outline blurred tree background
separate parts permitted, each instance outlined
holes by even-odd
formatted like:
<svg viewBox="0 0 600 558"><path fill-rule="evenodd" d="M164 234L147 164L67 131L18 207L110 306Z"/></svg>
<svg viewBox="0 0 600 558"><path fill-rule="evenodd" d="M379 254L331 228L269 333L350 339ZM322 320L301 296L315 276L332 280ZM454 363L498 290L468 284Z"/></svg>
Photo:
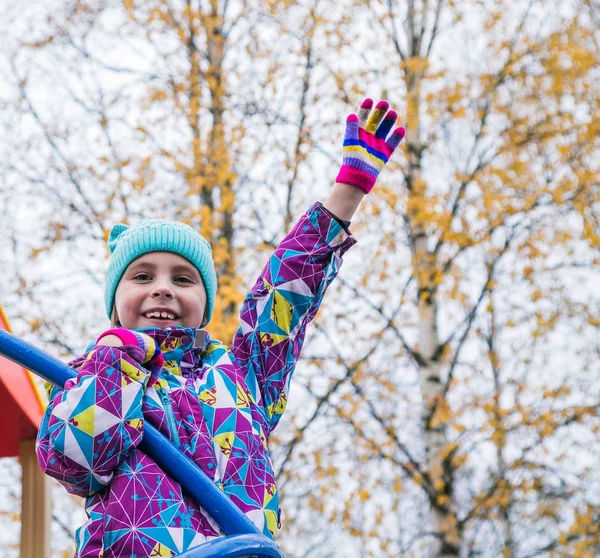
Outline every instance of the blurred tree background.
<svg viewBox="0 0 600 558"><path fill-rule="evenodd" d="M310 203L325 198L339 167L345 116L366 96L389 99L407 128L407 137L351 225L359 244L352 250L311 331L294 380L288 412L270 443L282 492L283 527L278 541L287 557L591 557L600 555L600 268L600 32L600 5L597 0L265 0L22 0L2 6L0 76L0 301L18 334L66 360L80 351L108 325L102 305L102 283L108 256L104 243L111 225L147 216L184 220L196 228L213 244L220 284L217 311L209 329L218 339L232 338L239 304L273 247ZM4 557L18 556L18 467L7 459L1 464L0 548ZM83 519L79 504L57 488L52 555L72 555L72 533Z"/></svg>

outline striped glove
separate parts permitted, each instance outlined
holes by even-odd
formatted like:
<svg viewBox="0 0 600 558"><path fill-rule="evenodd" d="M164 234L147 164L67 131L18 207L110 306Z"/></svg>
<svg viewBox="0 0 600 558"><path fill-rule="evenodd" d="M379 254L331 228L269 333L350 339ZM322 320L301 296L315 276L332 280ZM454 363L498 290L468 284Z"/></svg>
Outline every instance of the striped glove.
<svg viewBox="0 0 600 558"><path fill-rule="evenodd" d="M388 101L379 101L372 112L373 100L368 98L362 102L358 115L350 114L346 121L346 128L343 146L343 163L335 182L345 183L362 189L365 193L369 193L373 187L379 174L405 135L405 127L397 127L386 141L388 134L396 122L397 114L393 109L388 112L389 105Z"/></svg>
<svg viewBox="0 0 600 558"><path fill-rule="evenodd" d="M143 333L130 330L123 328L114 328L106 331L100 335L95 344L100 344L101 340L105 337L113 335L120 339L123 345L134 349L135 356L131 355L133 357L148 370L152 373L152 376L159 374L164 364L164 358L157 342L151 337Z"/></svg>

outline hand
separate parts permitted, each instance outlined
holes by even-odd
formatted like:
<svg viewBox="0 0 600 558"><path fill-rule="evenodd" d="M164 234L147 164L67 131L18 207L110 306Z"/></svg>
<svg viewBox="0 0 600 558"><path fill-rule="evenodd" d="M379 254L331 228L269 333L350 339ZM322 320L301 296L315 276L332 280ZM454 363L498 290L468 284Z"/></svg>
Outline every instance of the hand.
<svg viewBox="0 0 600 558"><path fill-rule="evenodd" d="M343 145L343 163L335 182L352 185L368 193L372 190L379 174L405 135L405 127L399 127L394 130L387 140L386 139L397 118L397 113L391 109L388 113L389 102L380 100L372 112L373 101L368 98L362 102L358 115L350 114L346 121L346 130Z"/></svg>
<svg viewBox="0 0 600 558"><path fill-rule="evenodd" d="M133 331L123 328L113 328L102 333L96 342L97 345L114 346L112 347L132 346L138 348L139 352L139 362L142 364L155 375L161 371L164 364L164 358L157 342L151 337L143 333Z"/></svg>

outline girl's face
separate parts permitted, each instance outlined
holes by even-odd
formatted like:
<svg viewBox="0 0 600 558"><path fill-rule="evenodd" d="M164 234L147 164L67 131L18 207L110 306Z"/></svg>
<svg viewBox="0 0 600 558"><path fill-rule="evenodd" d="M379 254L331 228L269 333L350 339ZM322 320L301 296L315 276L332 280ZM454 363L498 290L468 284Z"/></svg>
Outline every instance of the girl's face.
<svg viewBox="0 0 600 558"><path fill-rule="evenodd" d="M162 329L179 325L197 328L201 326L205 311L207 296L200 274L193 264L177 254L166 252L150 252L136 259L129 265L119 283L115 295L115 306L117 318L123 328L134 329L149 327L158 327Z"/></svg>

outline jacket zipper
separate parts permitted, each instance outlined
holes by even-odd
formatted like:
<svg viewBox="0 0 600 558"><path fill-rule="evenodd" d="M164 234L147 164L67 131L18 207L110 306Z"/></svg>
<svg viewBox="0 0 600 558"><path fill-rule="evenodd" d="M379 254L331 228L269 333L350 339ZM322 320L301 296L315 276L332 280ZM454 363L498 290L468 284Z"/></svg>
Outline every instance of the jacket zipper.
<svg viewBox="0 0 600 558"><path fill-rule="evenodd" d="M171 434L171 440L179 449L180 445L180 440L178 432L176 426L175 418L172 406L168 393L163 388L159 388L158 390L160 398L163 404L164 409L167 420L169 430Z"/></svg>

